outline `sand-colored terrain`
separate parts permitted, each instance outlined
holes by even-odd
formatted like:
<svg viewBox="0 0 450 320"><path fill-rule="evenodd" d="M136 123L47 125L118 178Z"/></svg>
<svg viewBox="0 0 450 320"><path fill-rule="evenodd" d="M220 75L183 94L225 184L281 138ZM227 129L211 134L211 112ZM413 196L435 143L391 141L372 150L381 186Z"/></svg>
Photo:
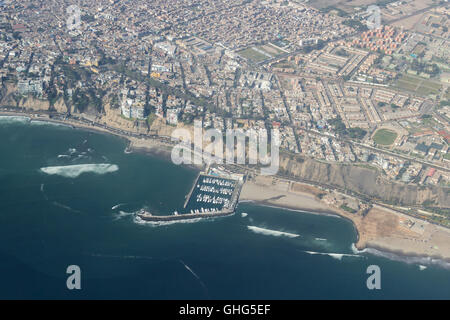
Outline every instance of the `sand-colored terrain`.
<svg viewBox="0 0 450 320"><path fill-rule="evenodd" d="M281 207L306 210L326 212L332 211L329 207L322 203L311 193L304 192L304 191L297 187L291 187L298 184L282 180L274 179L271 177L264 177L260 176L254 181L246 182L243 187L240 196L240 200L250 200Z"/></svg>
<svg viewBox="0 0 450 320"><path fill-rule="evenodd" d="M263 204L307 211L335 213L352 221L358 232L358 241L356 246L359 250L368 247L373 247L388 251L415 256L431 256L450 260L450 230L406 215L380 206L375 205L365 216L349 213L339 208L331 206L320 200L317 196L324 192L313 186L271 177L257 177L253 180L245 183L241 193L240 200L251 200Z"/></svg>
<svg viewBox="0 0 450 320"><path fill-rule="evenodd" d="M351 220L358 232L359 239L356 245L359 250L368 247L374 247L389 251L418 256L425 256L440 257L450 261L450 230L404 214L376 205L364 216L350 213L326 203L320 197L326 192L314 186L278 178L274 176L258 176L244 184L239 200L251 200L263 204L305 211L328 213L334 213ZM172 146L157 139L140 139L118 134L114 134L129 140L132 148L144 151L169 154ZM48 120L49 121L60 122L77 127L112 134L109 130L97 126L93 126L75 121L62 121ZM3 115L27 116L38 119L47 120L41 117L36 117L32 114L12 112L0 112Z"/></svg>
<svg viewBox="0 0 450 320"><path fill-rule="evenodd" d="M379 207L374 207L362 220L359 226L359 231L361 238L358 244L359 248L366 247L377 247L410 255L433 256L450 259L450 230L403 214Z"/></svg>

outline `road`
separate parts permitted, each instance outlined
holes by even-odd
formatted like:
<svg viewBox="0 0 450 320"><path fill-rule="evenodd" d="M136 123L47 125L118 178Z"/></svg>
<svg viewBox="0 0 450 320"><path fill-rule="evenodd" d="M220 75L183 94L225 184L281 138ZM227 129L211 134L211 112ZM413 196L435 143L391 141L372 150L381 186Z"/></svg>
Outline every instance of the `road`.
<svg viewBox="0 0 450 320"><path fill-rule="evenodd" d="M441 166L437 164L433 163L420 159L411 157L393 152L364 144L349 139L341 138L340 140L347 143L358 146L358 147L379 153L399 158L408 161L420 163L427 166L440 170L447 172L450 172L450 168ZM302 129L306 132L316 135L331 138L338 139L334 135L322 133L314 130Z"/></svg>

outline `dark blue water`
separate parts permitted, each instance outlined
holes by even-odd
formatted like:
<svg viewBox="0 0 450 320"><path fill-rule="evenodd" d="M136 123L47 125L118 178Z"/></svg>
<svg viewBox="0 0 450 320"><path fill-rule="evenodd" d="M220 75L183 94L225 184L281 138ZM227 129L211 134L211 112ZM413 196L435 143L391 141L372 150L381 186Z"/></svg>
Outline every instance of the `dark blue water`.
<svg viewBox="0 0 450 320"><path fill-rule="evenodd" d="M350 246L356 241L356 233L351 223L341 218L302 213L241 203L235 216L198 222L156 226L136 223L132 213L143 207L157 214L172 212L182 206L197 172L162 159L141 154L124 154L125 142L115 137L51 125L40 125L0 118L0 237L0 299L18 298L35 299L49 298L194 299L245 299L414 298L450 298L450 271L433 264L421 271L418 264L391 260L366 253L354 254ZM66 286L66 267L77 264L81 269L81 290L68 290ZM381 267L381 290L373 291L366 288L367 267L374 264ZM292 233L299 237L275 236L269 232L257 233L247 226ZM92 164L108 164L112 166L92 168ZM91 172L79 173L88 167Z"/></svg>

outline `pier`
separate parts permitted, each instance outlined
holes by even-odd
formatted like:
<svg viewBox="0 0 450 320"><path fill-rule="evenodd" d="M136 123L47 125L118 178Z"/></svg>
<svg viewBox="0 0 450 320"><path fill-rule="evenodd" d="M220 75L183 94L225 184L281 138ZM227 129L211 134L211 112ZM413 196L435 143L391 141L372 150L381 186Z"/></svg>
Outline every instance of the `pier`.
<svg viewBox="0 0 450 320"><path fill-rule="evenodd" d="M202 218L208 218L228 216L234 214L239 198L244 181L243 175L234 175L223 172L223 175L218 169L210 171L208 168L207 172L200 172L196 178L188 194L184 203L183 209L185 213L175 213L171 215L152 215L151 213L143 211L136 215L144 221L157 222L161 222L187 220Z"/></svg>
<svg viewBox="0 0 450 320"><path fill-rule="evenodd" d="M164 216L155 216L147 213L137 214L142 220L152 222L161 222L176 221L189 220L201 218L210 218L228 216L234 214L234 210L223 210L223 211L211 213L202 213L188 214L184 214Z"/></svg>
<svg viewBox="0 0 450 320"><path fill-rule="evenodd" d="M190 190L190 191L186 197L185 204L184 202L183 208L186 208L187 205L194 190L196 185L197 185L199 179L201 174L201 171L197 176Z"/></svg>

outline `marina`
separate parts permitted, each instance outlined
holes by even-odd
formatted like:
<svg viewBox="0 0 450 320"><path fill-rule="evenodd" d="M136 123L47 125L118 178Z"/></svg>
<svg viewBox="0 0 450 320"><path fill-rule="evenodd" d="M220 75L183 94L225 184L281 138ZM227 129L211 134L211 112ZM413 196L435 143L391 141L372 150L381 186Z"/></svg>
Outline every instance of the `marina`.
<svg viewBox="0 0 450 320"><path fill-rule="evenodd" d="M233 214L235 210L244 181L244 175L228 173L222 168L207 168L206 172L200 172L195 180L191 189L186 198L183 208L182 213L175 212L171 215L154 215L142 209L137 215L141 219L147 221L168 221L225 216Z"/></svg>

